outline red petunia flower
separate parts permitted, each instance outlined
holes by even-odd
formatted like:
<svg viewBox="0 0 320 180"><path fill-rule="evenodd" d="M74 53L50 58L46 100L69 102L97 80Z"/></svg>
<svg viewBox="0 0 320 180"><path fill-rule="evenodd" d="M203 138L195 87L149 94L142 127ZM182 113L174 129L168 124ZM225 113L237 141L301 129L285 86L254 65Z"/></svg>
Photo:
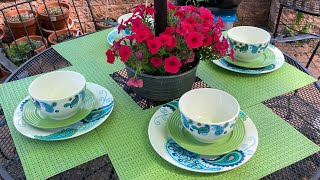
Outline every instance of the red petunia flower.
<svg viewBox="0 0 320 180"><path fill-rule="evenodd" d="M127 82L127 85L130 86L137 87L138 88L142 88L143 86L143 80L141 79L137 79L133 77L134 78L130 78Z"/></svg>
<svg viewBox="0 0 320 180"><path fill-rule="evenodd" d="M162 34L159 35L159 39L162 45L171 45L172 43L172 36L168 35L162 33Z"/></svg>
<svg viewBox="0 0 320 180"><path fill-rule="evenodd" d="M220 16L217 18L216 27L219 28L220 28L220 29L225 27L223 21L221 17Z"/></svg>
<svg viewBox="0 0 320 180"><path fill-rule="evenodd" d="M118 27L118 35L122 29L125 29L124 22L124 20L122 18L120 25Z"/></svg>
<svg viewBox="0 0 320 180"><path fill-rule="evenodd" d="M196 20L191 17L189 17L184 19L183 19L182 23L188 24L192 26L196 25L198 23L195 21Z"/></svg>
<svg viewBox="0 0 320 180"><path fill-rule="evenodd" d="M167 3L168 9L175 11L173 10L176 10L177 7L171 2L169 2Z"/></svg>
<svg viewBox="0 0 320 180"><path fill-rule="evenodd" d="M188 47L192 49L197 48L198 48L203 45L203 35L199 33L196 32L192 32L186 36L186 40Z"/></svg>
<svg viewBox="0 0 320 180"><path fill-rule="evenodd" d="M212 22L213 22L214 18L214 16L209 9L202 7L200 9L200 18L205 21Z"/></svg>
<svg viewBox="0 0 320 180"><path fill-rule="evenodd" d="M146 8L146 13L149 14L153 16L155 12L154 8Z"/></svg>
<svg viewBox="0 0 320 180"><path fill-rule="evenodd" d="M134 37L138 43L140 43L144 41L148 38L150 31L138 31L135 35Z"/></svg>
<svg viewBox="0 0 320 180"><path fill-rule="evenodd" d="M194 61L195 57L195 53L192 52L191 56L187 58L182 60L183 64L187 64Z"/></svg>
<svg viewBox="0 0 320 180"><path fill-rule="evenodd" d="M165 59L164 62L164 67L165 71L171 73L175 74L179 72L179 70L182 65L182 64L176 56L172 56L170 57Z"/></svg>
<svg viewBox="0 0 320 180"><path fill-rule="evenodd" d="M131 49L126 45L122 45L124 46L121 46L119 50L119 54L121 58L120 60L124 62L126 62L130 56L131 52Z"/></svg>
<svg viewBox="0 0 320 180"><path fill-rule="evenodd" d="M170 45L166 45L167 50L168 49L171 49L177 46L177 41L175 37L172 37L172 40L170 41L172 41Z"/></svg>
<svg viewBox="0 0 320 180"><path fill-rule="evenodd" d="M106 52L107 62L111 64L113 64L115 60L115 56L114 51L113 51L110 49L109 48Z"/></svg>
<svg viewBox="0 0 320 180"><path fill-rule="evenodd" d="M150 60L151 64L152 63L154 67L158 67L162 65L162 59L159 57L152 57Z"/></svg>
<svg viewBox="0 0 320 180"><path fill-rule="evenodd" d="M235 59L234 53L234 49L231 49L231 51L229 55L231 58L233 62Z"/></svg>
<svg viewBox="0 0 320 180"><path fill-rule="evenodd" d="M181 28L183 29L176 29L176 32L182 37L184 37L188 32L188 30L186 29Z"/></svg>
<svg viewBox="0 0 320 180"><path fill-rule="evenodd" d="M161 43L159 39L157 38L153 38L155 39L145 41L147 42L147 44L149 51L152 55L156 54L159 50L161 46Z"/></svg>
<svg viewBox="0 0 320 180"><path fill-rule="evenodd" d="M212 42L212 37L207 34L205 34L204 37L203 42L203 46L210 46Z"/></svg>
<svg viewBox="0 0 320 180"><path fill-rule="evenodd" d="M171 35L174 33L175 29L174 27L166 27L164 34Z"/></svg>

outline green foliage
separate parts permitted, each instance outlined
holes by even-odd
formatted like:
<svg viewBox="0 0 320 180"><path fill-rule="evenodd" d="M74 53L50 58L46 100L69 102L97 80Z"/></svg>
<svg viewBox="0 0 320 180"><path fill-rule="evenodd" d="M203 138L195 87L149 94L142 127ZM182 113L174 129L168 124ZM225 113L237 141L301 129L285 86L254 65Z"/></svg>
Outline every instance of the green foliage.
<svg viewBox="0 0 320 180"><path fill-rule="evenodd" d="M192 2L194 6L195 6L199 7L199 3L202 2L209 2L209 0L187 0L186 2L186 6L189 2Z"/></svg>
<svg viewBox="0 0 320 180"><path fill-rule="evenodd" d="M299 32L302 33L309 33L312 28L314 28L315 24L315 22L306 22L308 23L303 26L302 23L302 21L304 17L304 13L300 12L298 12L296 16L296 20L295 23L293 27L286 27L285 32L288 36L294 36L298 34Z"/></svg>
<svg viewBox="0 0 320 180"><path fill-rule="evenodd" d="M15 65L19 66L28 59L32 57L34 55L33 48L36 49L37 49L43 45L43 42L39 41L35 41L31 39L31 42L21 41L17 45L14 43L10 44L12 45L7 45L6 47L8 54L8 55L11 60Z"/></svg>

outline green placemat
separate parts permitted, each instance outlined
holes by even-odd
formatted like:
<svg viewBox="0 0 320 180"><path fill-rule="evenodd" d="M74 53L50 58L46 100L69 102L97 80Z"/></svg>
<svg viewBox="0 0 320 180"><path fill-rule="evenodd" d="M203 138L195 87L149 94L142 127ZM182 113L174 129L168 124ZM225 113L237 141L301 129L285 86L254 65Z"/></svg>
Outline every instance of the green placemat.
<svg viewBox="0 0 320 180"><path fill-rule="evenodd" d="M176 167L168 163L164 160L154 151L149 142L148 137L148 125L151 117L157 108L149 110L143 112L139 111L129 113L124 116L114 116L120 121L113 121L108 127L102 128L98 128L99 135L104 142L105 146L120 179L212 179L256 179L260 178L289 165L319 151L319 147L301 134L283 120L262 104L260 104L244 110L250 118L254 121L259 133L259 143L258 148L254 156L246 164L228 172L213 174L205 174L190 172ZM126 105L122 105L124 109Z"/></svg>
<svg viewBox="0 0 320 180"><path fill-rule="evenodd" d="M279 69L273 72L265 74L253 75L243 74L229 71L221 68L217 66L211 62L200 63L200 65L198 68L197 75L203 80L211 87L223 90L231 94L239 101L241 108L246 108L269 99L286 93L300 88L313 82L315 82L315 78L312 77L292 66L286 63Z"/></svg>
<svg viewBox="0 0 320 180"><path fill-rule="evenodd" d="M69 140L48 142L30 139L20 134L15 128L12 121L14 111L23 98L25 98L28 94L27 88L35 77L32 77L21 80L12 82L5 84L0 87L0 103L5 115L11 134L22 164L27 179L45 179L101 156L106 154L106 151L95 129L87 134ZM66 69L80 72L82 74L86 77L87 81L96 83L99 81L105 81L109 76L107 73L98 67L93 69L90 64L84 64L81 66L67 67ZM108 88L114 95L115 101L124 104L124 103L119 96L124 97L126 93L120 93L116 94L109 86L116 86L110 80L109 83L105 83L104 86ZM104 75L106 79L101 79ZM100 126L105 126L106 122ZM98 79L96 75L100 76ZM130 110L130 105L128 107Z"/></svg>
<svg viewBox="0 0 320 180"><path fill-rule="evenodd" d="M223 90L228 92L235 96L239 101L242 108L249 107L256 104L276 96L298 89L315 81L315 79L292 66L286 63L283 67L271 73L256 75L251 75L236 73L221 68L210 62L202 62L198 68L197 75L211 87ZM114 65L110 65L106 61L105 51L110 47L107 42L107 36L111 29L89 35L70 41L65 42L54 46L54 49L74 65L86 63L90 63L93 68L98 66L103 67L109 72L116 71L124 67L120 60L116 61Z"/></svg>
<svg viewBox="0 0 320 180"><path fill-rule="evenodd" d="M85 63L95 63L101 65L106 65L106 58L105 53L106 51L110 46L107 41L107 38L108 34L115 28L111 28L106 30L101 31L78 38L71 41L67 41L53 46L54 49L60 54L74 65Z"/></svg>

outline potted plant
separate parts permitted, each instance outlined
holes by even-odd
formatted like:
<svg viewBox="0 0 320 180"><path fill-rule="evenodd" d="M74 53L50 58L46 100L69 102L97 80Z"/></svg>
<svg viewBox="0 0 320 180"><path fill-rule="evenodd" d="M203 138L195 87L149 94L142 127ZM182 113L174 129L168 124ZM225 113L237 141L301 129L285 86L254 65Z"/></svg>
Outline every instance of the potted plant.
<svg viewBox="0 0 320 180"><path fill-rule="evenodd" d="M5 48L7 52L8 58L17 66L19 66L36 54L44 50L45 50L48 45L46 39L43 40L41 36L29 36L30 40L30 42L27 37L23 37L16 40L16 44L14 42L10 44L5 46ZM5 76L7 76L11 74L10 72L1 65L0 69Z"/></svg>
<svg viewBox="0 0 320 180"><path fill-rule="evenodd" d="M203 7L199 8L192 6L174 6L171 2L168 5L168 20L165 32L161 33L157 37L150 19L154 14L154 9L140 6L134 11L133 16L119 26L118 30L130 27L133 34L122 38L114 43L112 47L106 51L107 62L113 64L116 58L121 60L125 64L129 79L126 85L131 86L132 90L140 96L155 101L167 101L175 99L191 89L196 76L196 69L200 60L210 60L219 58L227 55L229 46L227 41L222 35L223 22L220 18L217 22L213 22L213 16L209 10ZM232 56L233 52L229 55Z"/></svg>
<svg viewBox="0 0 320 180"><path fill-rule="evenodd" d="M44 27L43 23L40 23L40 27L42 32L45 37L49 37L50 34L54 33L54 30L50 30L45 28ZM65 29L72 29L74 25L74 23L72 19L70 17L68 20L68 27L64 28Z"/></svg>
<svg viewBox="0 0 320 180"><path fill-rule="evenodd" d="M44 4L38 7L37 11L38 15L38 19L42 22L43 28L50 30L61 30L67 28L67 25L71 8L70 5L62 2L48 2L50 3L46 3L46 7ZM53 29L52 24L53 23L54 27Z"/></svg>
<svg viewBox="0 0 320 180"><path fill-rule="evenodd" d="M56 31L56 33L53 32L48 38L48 40L50 43L52 45L62 42L66 40L72 39L81 35L82 35L82 32L80 30L76 29L66 29L64 30Z"/></svg>
<svg viewBox="0 0 320 180"><path fill-rule="evenodd" d="M16 10L12 10L6 13L5 12L6 22L8 28L11 28L13 34L16 40L17 39L27 35L35 35L37 26L36 25L36 14L34 11L27 9L18 9L18 11ZM24 27L25 25L25 29ZM26 27L26 31L25 30Z"/></svg>
<svg viewBox="0 0 320 180"><path fill-rule="evenodd" d="M101 30L111 28L116 26L109 24L103 21L105 20L113 22L117 23L116 22L118 21L114 18L112 17L108 17L104 19L100 19L96 20L96 28L97 30Z"/></svg>

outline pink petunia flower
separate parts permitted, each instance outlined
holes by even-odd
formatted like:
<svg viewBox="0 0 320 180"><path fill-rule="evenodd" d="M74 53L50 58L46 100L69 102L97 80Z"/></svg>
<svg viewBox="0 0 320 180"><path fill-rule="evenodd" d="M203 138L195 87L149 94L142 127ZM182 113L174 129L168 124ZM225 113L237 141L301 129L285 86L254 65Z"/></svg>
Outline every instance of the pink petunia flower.
<svg viewBox="0 0 320 180"><path fill-rule="evenodd" d="M165 59L164 62L164 67L165 71L171 73L175 74L179 72L179 70L182 65L182 64L176 56L172 56L170 57Z"/></svg>
<svg viewBox="0 0 320 180"><path fill-rule="evenodd" d="M152 55L156 54L159 50L161 46L161 43L158 38L154 38L153 40L149 40L145 41L147 42L147 44L149 51Z"/></svg>
<svg viewBox="0 0 320 180"><path fill-rule="evenodd" d="M133 77L134 78L130 78L127 82L127 85L130 86L137 87L138 88L142 88L143 86L143 80L141 79L137 79Z"/></svg>
<svg viewBox="0 0 320 180"><path fill-rule="evenodd" d="M115 56L114 51L110 50L109 48L106 52L107 62L111 64L113 64L115 60Z"/></svg>
<svg viewBox="0 0 320 180"><path fill-rule="evenodd" d="M130 56L131 52L131 49L126 45L122 45L124 46L121 46L119 50L119 54L121 58L120 59L121 61L126 62Z"/></svg>
<svg viewBox="0 0 320 180"><path fill-rule="evenodd" d="M203 35L199 33L195 32L192 32L186 36L186 40L188 47L192 49L201 47L203 44Z"/></svg>
<svg viewBox="0 0 320 180"><path fill-rule="evenodd" d="M158 67L162 65L162 59L159 57L152 57L150 60L151 64L152 63L154 67Z"/></svg>

